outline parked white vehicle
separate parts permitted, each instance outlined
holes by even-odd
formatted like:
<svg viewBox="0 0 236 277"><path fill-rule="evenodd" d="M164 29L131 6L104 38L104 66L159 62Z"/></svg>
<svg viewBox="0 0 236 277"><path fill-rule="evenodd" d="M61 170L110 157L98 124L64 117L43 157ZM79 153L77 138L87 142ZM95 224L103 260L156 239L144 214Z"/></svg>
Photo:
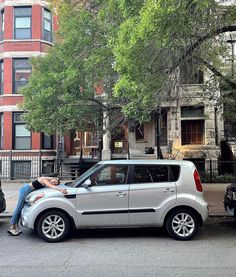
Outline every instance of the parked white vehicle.
<svg viewBox="0 0 236 277"><path fill-rule="evenodd" d="M26 203L22 211L22 225L37 231L40 237L49 242L58 242L63 240L73 228L79 229L84 228L129 227L165 227L172 238L180 240L189 240L196 234L199 228L208 217L208 204L204 201L201 182L196 168L192 162L172 160L114 160L100 162L94 166L74 181L60 186L68 189L68 196L57 191L46 188L30 193L26 199Z"/></svg>

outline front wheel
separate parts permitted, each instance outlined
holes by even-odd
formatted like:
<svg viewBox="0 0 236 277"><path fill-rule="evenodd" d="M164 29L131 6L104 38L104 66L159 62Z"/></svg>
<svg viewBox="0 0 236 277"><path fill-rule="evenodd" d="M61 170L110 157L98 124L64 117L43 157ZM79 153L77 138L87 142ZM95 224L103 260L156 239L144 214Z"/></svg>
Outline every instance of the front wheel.
<svg viewBox="0 0 236 277"><path fill-rule="evenodd" d="M166 228L169 234L173 239L180 240L190 240L197 232L199 228L199 223L195 214L195 213L189 210L185 209L179 209L172 212L167 219L166 224Z"/></svg>
<svg viewBox="0 0 236 277"><path fill-rule="evenodd" d="M52 210L45 213L40 217L37 225L37 229L39 236L43 239L48 242L59 242L66 238L69 232L70 228L70 223L68 217L63 213L59 211L55 210Z"/></svg>

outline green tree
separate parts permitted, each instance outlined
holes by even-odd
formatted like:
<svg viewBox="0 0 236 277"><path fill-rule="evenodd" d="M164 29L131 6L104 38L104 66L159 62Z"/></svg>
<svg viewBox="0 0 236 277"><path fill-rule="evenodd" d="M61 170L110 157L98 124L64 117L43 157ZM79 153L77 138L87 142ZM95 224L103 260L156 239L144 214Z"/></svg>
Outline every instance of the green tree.
<svg viewBox="0 0 236 277"><path fill-rule="evenodd" d="M156 110L157 106L170 97L168 92L174 90L179 81L175 78L178 69L188 64L202 70L211 72L215 82L222 82L227 83L234 91L236 88L236 84L233 78L227 75L224 69L224 60L229 53L226 47L225 40L225 33L236 30L235 22L236 18L236 6L227 7L219 5L216 0L203 0L199 1L195 0L148 0L143 2L142 6L138 13L125 19L119 28L114 47L116 63L116 69L119 75L119 79L115 87L115 94L119 97L128 97L127 104L123 106L122 110L127 116L137 118L140 120L148 120L151 111ZM211 86L210 90L214 90Z"/></svg>
<svg viewBox="0 0 236 277"><path fill-rule="evenodd" d="M108 26L102 19L104 15L97 14L97 4L93 8L81 5L77 6L66 1L57 2L57 8L59 11L59 30L56 36L56 41L55 45L46 56L32 59L33 73L27 86L22 89L22 93L24 97L24 102L21 107L26 111L25 118L29 129L36 131L43 131L48 134L58 131L62 134L67 133L75 128L82 130L94 129L94 126L98 126L98 122L103 110L107 112L114 125L118 124L124 119L119 116L118 99L113 97L112 93L112 89L117 80L117 74L114 70L114 63L113 54L108 41L111 33L116 26ZM95 96L96 87L101 85L105 93L104 96Z"/></svg>
<svg viewBox="0 0 236 277"><path fill-rule="evenodd" d="M197 68L210 70L217 81L222 81L234 89L236 88L235 80L224 73L224 65L222 57L226 56L227 51L224 42L226 32L235 31L236 7L223 7L213 0L118 0L73 0L55 1L59 20L59 31L56 37L56 43L47 56L33 59L33 73L28 85L21 90L25 100L22 108L27 111L25 118L30 129L34 131L43 131L49 134L58 131L65 133L75 128L83 129L88 128L88 121L91 127L95 125L102 111L106 110L114 127L125 119L120 112L120 107L125 117L145 121L149 120L150 115L166 99L169 91L174 89L177 83L175 77L179 67L194 63ZM105 92L105 97L94 97L94 86L101 81Z"/></svg>

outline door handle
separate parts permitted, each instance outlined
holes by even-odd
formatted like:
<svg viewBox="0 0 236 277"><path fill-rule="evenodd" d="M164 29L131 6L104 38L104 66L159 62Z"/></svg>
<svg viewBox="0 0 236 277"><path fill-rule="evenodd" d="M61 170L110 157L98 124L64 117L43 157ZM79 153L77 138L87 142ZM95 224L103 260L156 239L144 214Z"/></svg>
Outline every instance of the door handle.
<svg viewBox="0 0 236 277"><path fill-rule="evenodd" d="M120 197L124 197L127 193L123 192L118 192L117 191L116 196Z"/></svg>
<svg viewBox="0 0 236 277"><path fill-rule="evenodd" d="M174 192L176 190L172 188L167 188L163 191L166 193L170 192Z"/></svg>

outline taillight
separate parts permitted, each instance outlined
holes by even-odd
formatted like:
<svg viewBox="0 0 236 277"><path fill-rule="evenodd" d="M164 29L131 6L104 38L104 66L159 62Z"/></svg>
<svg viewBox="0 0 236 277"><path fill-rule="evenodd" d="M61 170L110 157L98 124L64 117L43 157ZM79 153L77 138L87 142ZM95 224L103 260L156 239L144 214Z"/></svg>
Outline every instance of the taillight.
<svg viewBox="0 0 236 277"><path fill-rule="evenodd" d="M194 179L197 191L202 192L203 190L201 182L200 177L197 170L195 169L194 173L193 176L194 174Z"/></svg>

